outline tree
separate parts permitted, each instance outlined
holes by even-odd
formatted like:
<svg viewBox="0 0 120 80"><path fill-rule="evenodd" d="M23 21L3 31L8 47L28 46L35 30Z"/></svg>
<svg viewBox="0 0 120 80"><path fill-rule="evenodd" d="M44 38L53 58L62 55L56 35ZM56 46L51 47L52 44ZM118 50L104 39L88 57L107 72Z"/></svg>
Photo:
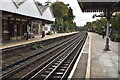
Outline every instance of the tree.
<svg viewBox="0 0 120 80"><path fill-rule="evenodd" d="M70 19L74 20L75 16L73 15L73 11L71 7L69 7L68 16Z"/></svg>
<svg viewBox="0 0 120 80"><path fill-rule="evenodd" d="M73 11L71 7L67 7L69 6L69 4L65 4L62 2L57 2L53 3L51 7L52 7L54 16L55 16L55 21L56 19L55 24L57 27L58 32L66 32L73 31L77 30L76 25L77 24L73 22L73 21L75 17L73 14Z"/></svg>
<svg viewBox="0 0 120 80"><path fill-rule="evenodd" d="M63 22L64 26L64 32L69 32L69 23L66 21Z"/></svg>
<svg viewBox="0 0 120 80"><path fill-rule="evenodd" d="M112 25L112 29L115 30L120 31L120 13L117 13L115 18L114 16L111 21Z"/></svg>
<svg viewBox="0 0 120 80"><path fill-rule="evenodd" d="M63 21L63 17L67 15L68 11L68 9L67 5L66 5L62 2L54 2L56 3L52 3L51 7L53 11L53 13L56 19L54 20L56 20L55 23L56 26L58 31L59 32L63 32ZM61 25L61 29L60 27ZM61 31L61 30L62 30L62 31Z"/></svg>
<svg viewBox="0 0 120 80"><path fill-rule="evenodd" d="M52 7L54 16L57 18L61 18L66 15L67 15L68 9L68 7L62 2L57 2L53 3L51 7Z"/></svg>
<svg viewBox="0 0 120 80"><path fill-rule="evenodd" d="M101 34L103 30L107 29L106 28L107 22L106 18L100 18L98 21L98 19L95 21L85 23L87 24L83 27L86 27L87 30L93 31L97 32Z"/></svg>
<svg viewBox="0 0 120 80"><path fill-rule="evenodd" d="M85 26L87 29L92 30L92 22L87 22Z"/></svg>

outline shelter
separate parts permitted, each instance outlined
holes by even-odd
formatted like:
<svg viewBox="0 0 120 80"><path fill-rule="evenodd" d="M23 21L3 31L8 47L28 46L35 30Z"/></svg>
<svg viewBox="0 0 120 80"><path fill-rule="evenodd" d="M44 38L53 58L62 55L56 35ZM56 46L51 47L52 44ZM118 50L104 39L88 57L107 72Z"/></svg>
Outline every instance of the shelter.
<svg viewBox="0 0 120 80"><path fill-rule="evenodd" d="M119 0L90 0L92 1L88 0L78 0L78 2L83 13L84 12L106 12L106 9L110 9L111 12L120 11L120 5ZM108 1L109 1L109 2L108 3Z"/></svg>
<svg viewBox="0 0 120 80"><path fill-rule="evenodd" d="M84 12L104 12L104 15L100 16L102 15L96 16L98 15L94 15L94 17L106 17L108 21L107 26L107 33L106 31L107 35L106 41L105 50L109 50L109 21L112 16L113 13L116 12L120 12L120 1L118 0L78 0L78 3L83 13Z"/></svg>

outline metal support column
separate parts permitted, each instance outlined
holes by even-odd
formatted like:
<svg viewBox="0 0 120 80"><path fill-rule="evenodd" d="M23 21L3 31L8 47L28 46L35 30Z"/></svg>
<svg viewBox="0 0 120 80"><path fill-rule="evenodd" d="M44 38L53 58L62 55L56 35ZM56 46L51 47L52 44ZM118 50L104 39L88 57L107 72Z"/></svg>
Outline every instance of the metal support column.
<svg viewBox="0 0 120 80"><path fill-rule="evenodd" d="M111 16L111 14L110 9L107 9L106 15L107 21L107 25L106 36L106 40L105 49L103 50L107 51L110 51L109 46L109 23Z"/></svg>
<svg viewBox="0 0 120 80"><path fill-rule="evenodd" d="M107 21L107 25L106 38L106 42L105 49L103 50L109 51L110 50L109 47L109 21Z"/></svg>

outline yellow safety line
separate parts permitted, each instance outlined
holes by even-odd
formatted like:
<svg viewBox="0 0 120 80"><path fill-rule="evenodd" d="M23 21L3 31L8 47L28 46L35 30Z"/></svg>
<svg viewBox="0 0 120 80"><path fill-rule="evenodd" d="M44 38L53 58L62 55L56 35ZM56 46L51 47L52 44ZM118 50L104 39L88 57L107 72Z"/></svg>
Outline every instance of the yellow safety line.
<svg viewBox="0 0 120 80"><path fill-rule="evenodd" d="M30 41L27 41L15 43L5 45L1 46L0 47L5 48L13 46L18 46L19 45L26 44L38 41L41 41L39 40L34 40Z"/></svg>
<svg viewBox="0 0 120 80"><path fill-rule="evenodd" d="M89 37L89 47L88 58L87 67L86 74L86 78L85 76L86 80L90 80L90 69L91 65L90 67L91 61L91 37Z"/></svg>
<svg viewBox="0 0 120 80"><path fill-rule="evenodd" d="M35 40L28 41L30 40L22 42L14 43L3 45L1 46L0 44L0 49L3 49L16 46L23 45L35 42L45 40L54 38L64 36L76 33L78 32L75 32L71 33L62 35L58 35L53 37L49 36L48 37Z"/></svg>

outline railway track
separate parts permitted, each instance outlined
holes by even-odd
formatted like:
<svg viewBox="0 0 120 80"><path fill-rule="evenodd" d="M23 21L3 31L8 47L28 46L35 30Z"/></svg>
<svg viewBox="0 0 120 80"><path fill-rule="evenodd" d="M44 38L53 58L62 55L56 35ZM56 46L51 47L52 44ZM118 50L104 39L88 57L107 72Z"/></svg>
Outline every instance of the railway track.
<svg viewBox="0 0 120 80"><path fill-rule="evenodd" d="M21 78L21 80L27 79L28 80L43 79L41 80L46 79L44 80L51 79L66 79L68 76L78 56L82 48L86 38L86 35L85 34L82 36L74 42L72 44L68 49L52 60L52 61L48 59L45 63L46 63L48 64L41 69L39 68L42 66L39 66L35 69L30 72Z"/></svg>
<svg viewBox="0 0 120 80"><path fill-rule="evenodd" d="M55 51L60 48L64 46L69 44L80 36L83 34L81 32L81 34L74 36L73 36L68 39L67 39L64 41L53 46L48 48L49 49L44 50L33 55L24 59L10 65L4 68L3 69L3 73L2 77L3 79L8 78L14 74L15 74L20 70L25 68L33 63L35 63L35 61L37 61L44 57L45 56L53 52L54 51ZM69 47L71 45L67 46ZM63 51L65 50L64 48ZM61 51L62 53L62 50Z"/></svg>
<svg viewBox="0 0 120 80"><path fill-rule="evenodd" d="M21 48L22 50L25 51L22 49L26 48L24 47L25 45L21 45L24 46L22 47L19 49L18 50L18 51L15 50L17 53L13 53L13 55L12 56L7 53L5 53L5 51L9 52L10 51L11 52L10 48L9 50L2 50L2 57L3 63L2 61L2 66L3 68L4 66L3 71L5 67L9 67L10 64L13 64L17 61L18 62L22 60L24 59L22 58L25 58L32 55L32 54L36 54L42 51L44 51L56 46L60 44L66 40L70 39L71 37L77 34L78 33L73 34L68 37L68 36L63 37L60 41L60 37L47 40L42 41L41 43L39 41L38 46L39 44L43 44L44 48L40 48L36 50L34 50L32 49L35 44L37 44L37 41L36 43L32 43L32 45L30 45L28 44L27 48L29 45L30 49L30 50L20 53L22 52L19 52ZM54 42L52 42L53 39ZM50 44L47 44L48 42ZM6 58L3 57L6 56ZM46 41L47 43L45 43ZM11 49L13 50L15 49Z"/></svg>
<svg viewBox="0 0 120 80"><path fill-rule="evenodd" d="M2 49L2 67L8 66L9 65L15 62L27 57L32 55L34 53L41 52L39 51L44 50L49 47L55 45L60 42L71 37L72 36L76 35L78 33L75 33L70 35L58 37L54 38L41 41L35 42L28 44L23 45L10 48L4 49ZM34 50L35 48L33 47L37 44L37 45L41 45L41 43L44 48L40 48L36 50Z"/></svg>

